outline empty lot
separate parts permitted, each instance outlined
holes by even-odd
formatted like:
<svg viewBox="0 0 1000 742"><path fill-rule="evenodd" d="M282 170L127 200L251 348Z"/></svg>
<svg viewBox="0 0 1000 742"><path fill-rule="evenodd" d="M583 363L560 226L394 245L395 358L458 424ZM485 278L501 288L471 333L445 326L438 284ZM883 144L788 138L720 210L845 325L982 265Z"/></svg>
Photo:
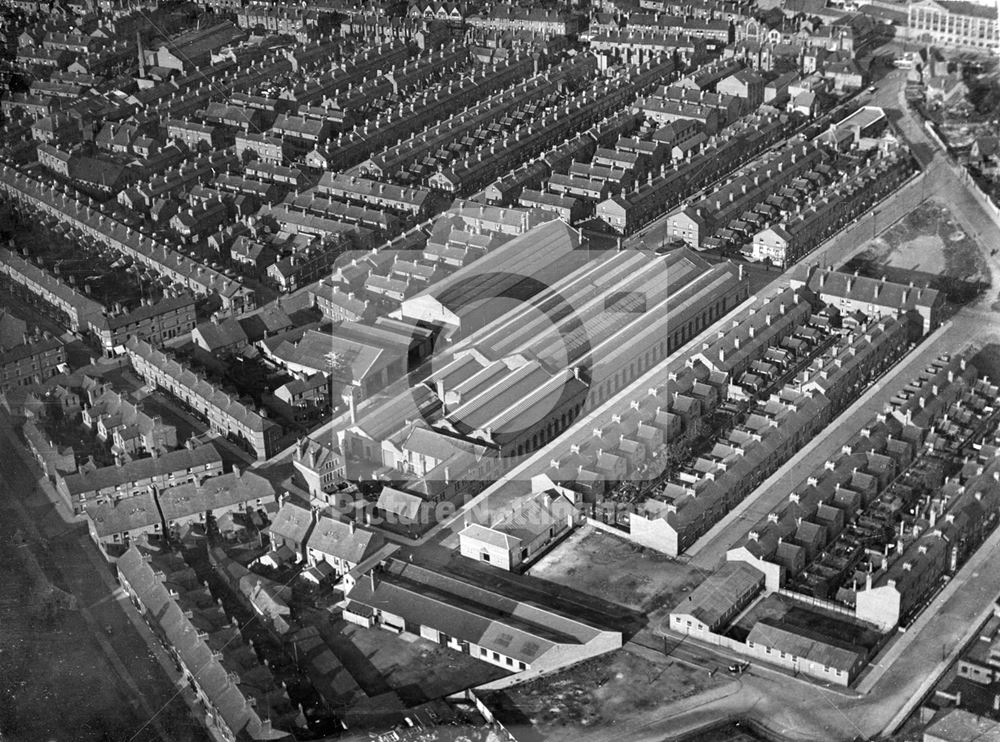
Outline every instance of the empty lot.
<svg viewBox="0 0 1000 742"><path fill-rule="evenodd" d="M706 690L737 682L727 675L708 676L707 672L673 662L654 662L627 649L622 649L586 661L561 672L507 689L486 694L486 702L508 729L521 739L544 739L548 742L566 742L586 739L605 740L611 736L627 740L629 728L641 727L661 715L663 707Z"/></svg>
<svg viewBox="0 0 1000 742"><path fill-rule="evenodd" d="M946 205L932 198L911 211L879 237L869 242L860 256L879 264L953 278L972 281L988 279L988 270L979 245L975 238L968 234Z"/></svg>
<svg viewBox="0 0 1000 742"><path fill-rule="evenodd" d="M696 569L657 552L637 545L622 537L596 529L588 525L580 528L528 570L531 575L554 582L635 610L650 611L671 607L704 578Z"/></svg>

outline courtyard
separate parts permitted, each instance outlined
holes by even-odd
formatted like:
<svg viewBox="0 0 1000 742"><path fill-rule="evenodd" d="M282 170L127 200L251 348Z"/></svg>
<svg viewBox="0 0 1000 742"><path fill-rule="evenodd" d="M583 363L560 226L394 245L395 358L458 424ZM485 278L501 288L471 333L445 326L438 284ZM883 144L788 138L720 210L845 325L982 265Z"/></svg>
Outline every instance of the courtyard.
<svg viewBox="0 0 1000 742"><path fill-rule="evenodd" d="M795 600L773 593L761 600L739 617L727 634L740 641L744 641L756 623L765 619L775 624L786 625L792 630L799 629L839 644L852 646L865 652L870 652L880 644L883 635L873 627L846 615L841 615L823 608L806 605Z"/></svg>

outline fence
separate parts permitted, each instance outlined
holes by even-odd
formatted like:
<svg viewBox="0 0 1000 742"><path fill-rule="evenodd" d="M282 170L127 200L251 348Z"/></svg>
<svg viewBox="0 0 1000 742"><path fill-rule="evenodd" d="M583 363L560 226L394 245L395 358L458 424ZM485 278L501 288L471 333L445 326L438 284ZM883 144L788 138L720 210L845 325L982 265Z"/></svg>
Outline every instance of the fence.
<svg viewBox="0 0 1000 742"><path fill-rule="evenodd" d="M837 685L847 687L851 682L863 663L859 662L850 668L838 668L824 665L818 662L795 656L778 648L766 646L756 643L752 646L746 643L709 631L692 631L688 635L693 638L715 646L727 649L739 655L756 659L791 671L796 675L800 674Z"/></svg>
<svg viewBox="0 0 1000 742"><path fill-rule="evenodd" d="M807 595L783 588L779 588L777 592L782 595L796 601L801 602L816 607L835 612L855 618L856 616L855 611L841 604Z"/></svg>
<svg viewBox="0 0 1000 742"><path fill-rule="evenodd" d="M942 151L947 154L948 150L948 147L938 134L932 121L928 120L924 122L924 126L929 135Z"/></svg>
<svg viewBox="0 0 1000 742"><path fill-rule="evenodd" d="M972 195L988 214L993 222L1000 228L1000 207L985 193L981 189L976 181L975 181L964 167L960 169L959 177L967 186Z"/></svg>
<svg viewBox="0 0 1000 742"><path fill-rule="evenodd" d="M629 530L619 526L611 524L597 518L588 516L586 519L586 524L592 526L596 529L613 535L631 540Z"/></svg>
<svg viewBox="0 0 1000 742"><path fill-rule="evenodd" d="M516 737L508 730L504 726L495 716L486 704L474 693L472 689L467 689L460 695L472 703L483 717L493 728L499 739L505 742L517 742Z"/></svg>

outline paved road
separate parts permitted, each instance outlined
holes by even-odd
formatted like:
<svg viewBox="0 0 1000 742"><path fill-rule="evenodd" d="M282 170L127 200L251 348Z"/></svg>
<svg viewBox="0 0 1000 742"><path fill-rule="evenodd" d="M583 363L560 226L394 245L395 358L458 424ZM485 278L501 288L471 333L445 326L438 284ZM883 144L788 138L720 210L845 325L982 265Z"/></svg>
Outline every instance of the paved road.
<svg viewBox="0 0 1000 742"><path fill-rule="evenodd" d="M1000 570L990 568L1000 557L1000 531L994 533L911 628L878 658L874 682L861 682L857 691L829 688L790 677L756 662L743 678L739 696L699 696L664 709L663 722L636 739L663 740L682 736L707 724L729 717L752 717L772 732L796 739L828 742L861 736L868 739L897 730L981 625L1000 589ZM720 667L731 659L729 654L690 640L671 649L671 657L705 667Z"/></svg>
<svg viewBox="0 0 1000 742"><path fill-rule="evenodd" d="M101 674L109 688L95 695L95 703L107 702L116 694L132 711L133 721L125 739L173 742L204 740L208 738L204 730L189 713L185 700L174 681L163 669L172 665L115 582L108 567L80 523L74 522L50 485L41 487L37 472L13 431L14 420L0 411L0 444L12 454L0 458L0 515L3 519L2 537L7 537L6 531L20 528L49 575L59 586L77 596L80 613L94 644L93 661L107 666ZM52 688L54 708L58 709L61 687ZM128 716L117 709L106 709L108 718ZM79 740L91 739L83 730L77 730ZM60 658L52 656L42 661L56 663ZM90 712L100 714L102 709L96 705ZM113 627L111 638L105 633L108 626Z"/></svg>
<svg viewBox="0 0 1000 742"><path fill-rule="evenodd" d="M874 736L897 729L978 627L1000 589L1000 571L988 567L1000 558L1000 531L980 549L902 638L890 644L858 687L865 694L853 696L815 686L783 681L770 673L758 672L744 678L740 694L698 697L664 710L664 722L645 731L641 738L656 740L671 739L722 719L750 715L774 732L798 739L829 740ZM872 236L883 230L925 197L937 197L946 202L960 222L980 241L992 276L1000 275L1000 257L988 255L991 248L1000 244L1000 230L967 188L960 171L934 145L919 122L911 117L903 100L904 73L894 71L883 80L873 102L886 108L906 139L928 163L923 179L911 184L908 191L881 205L882 222L863 222L827 243L808 259L826 263L840 263ZM746 528L808 475L814 464L843 443L839 439L857 430L857 424L877 410L885 390L893 386L888 378L877 386L869 401L856 407L806 456L797 457L756 494L745 510L728 519L704 542L693 548L693 563L709 568L717 564L731 544L746 533ZM922 347L892 376L901 380L928 355L959 349L972 342L983 344L1000 339L1000 312L992 310L992 297L985 297L957 312L951 326ZM727 656L711 647L700 647L699 654L709 653L724 662Z"/></svg>
<svg viewBox="0 0 1000 742"><path fill-rule="evenodd" d="M769 478L749 497L697 541L686 553L692 565L703 570L715 570L724 559L726 552L742 539L750 528L761 520L811 475L818 464L835 456L845 443L876 415L899 389L911 380L926 364L926 359L945 353L954 353L981 339L980 322L959 318L942 327L899 364L894 367L867 392Z"/></svg>

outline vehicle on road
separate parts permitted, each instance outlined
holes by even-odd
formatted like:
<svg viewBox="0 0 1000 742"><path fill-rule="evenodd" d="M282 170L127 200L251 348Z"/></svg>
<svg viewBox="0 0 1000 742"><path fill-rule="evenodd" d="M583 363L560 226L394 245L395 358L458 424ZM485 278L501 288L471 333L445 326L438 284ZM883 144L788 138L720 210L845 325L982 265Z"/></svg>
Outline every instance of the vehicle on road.
<svg viewBox="0 0 1000 742"><path fill-rule="evenodd" d="M750 661L744 662L739 662L731 664L728 668L728 672L735 674L743 674L750 666Z"/></svg>

